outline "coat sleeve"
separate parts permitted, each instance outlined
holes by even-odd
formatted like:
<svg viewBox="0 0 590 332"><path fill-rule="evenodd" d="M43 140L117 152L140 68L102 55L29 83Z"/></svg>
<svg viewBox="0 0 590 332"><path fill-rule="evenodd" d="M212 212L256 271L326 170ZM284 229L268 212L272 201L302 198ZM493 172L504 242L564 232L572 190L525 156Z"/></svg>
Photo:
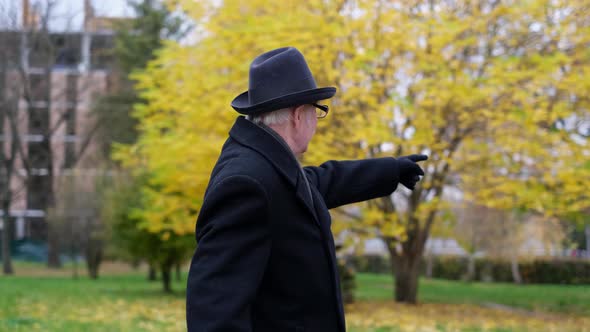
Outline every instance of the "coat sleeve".
<svg viewBox="0 0 590 332"><path fill-rule="evenodd" d="M263 187L254 179L243 176L233 176L223 180L208 191L197 221L197 247L191 263L187 285L187 326L189 332L240 331L252 331L250 309L265 269L270 252L271 241L268 220L268 199Z"/></svg>
<svg viewBox="0 0 590 332"><path fill-rule="evenodd" d="M329 161L317 167L304 167L304 171L311 184L315 186L323 197L326 204L329 209L343 205L389 195L396 189L399 181L399 169L397 160L393 158L376 158L356 161Z"/></svg>

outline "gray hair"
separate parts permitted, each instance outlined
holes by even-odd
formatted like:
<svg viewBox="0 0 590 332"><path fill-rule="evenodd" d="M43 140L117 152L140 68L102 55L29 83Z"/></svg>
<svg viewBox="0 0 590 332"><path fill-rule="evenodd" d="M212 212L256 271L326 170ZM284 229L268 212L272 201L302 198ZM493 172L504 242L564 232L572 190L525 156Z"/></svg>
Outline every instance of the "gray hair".
<svg viewBox="0 0 590 332"><path fill-rule="evenodd" d="M292 119L292 107L286 108L270 112L260 114L256 115L248 115L246 118L252 122L258 124L263 124L267 126L274 125L280 125Z"/></svg>

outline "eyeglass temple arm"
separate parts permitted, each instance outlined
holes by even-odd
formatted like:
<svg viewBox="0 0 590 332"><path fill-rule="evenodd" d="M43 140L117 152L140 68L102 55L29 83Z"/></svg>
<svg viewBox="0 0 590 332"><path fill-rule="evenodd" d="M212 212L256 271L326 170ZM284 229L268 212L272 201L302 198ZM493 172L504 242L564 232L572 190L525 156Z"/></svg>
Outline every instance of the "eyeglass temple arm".
<svg viewBox="0 0 590 332"><path fill-rule="evenodd" d="M322 105L315 103L312 104L312 105L324 111L324 112L328 112L329 108L327 105Z"/></svg>

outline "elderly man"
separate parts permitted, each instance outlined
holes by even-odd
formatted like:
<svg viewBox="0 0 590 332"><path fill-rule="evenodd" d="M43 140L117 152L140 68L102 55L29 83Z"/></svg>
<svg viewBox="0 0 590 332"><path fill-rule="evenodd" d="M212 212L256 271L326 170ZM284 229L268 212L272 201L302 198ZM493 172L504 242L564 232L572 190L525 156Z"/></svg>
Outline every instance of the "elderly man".
<svg viewBox="0 0 590 332"><path fill-rule="evenodd" d="M318 88L302 54L296 48L288 47L264 53L254 60L250 67L249 90L233 99L232 107L247 118L239 117L231 129L218 161L213 170L197 222L196 235L198 246L191 264L187 288L187 322L189 331L277 331L316 332L346 331L329 210L342 205L389 195L397 188L399 182L411 190L424 172L415 162L428 159L423 154L399 158L383 158L355 161L329 161L318 167L301 167L297 158L305 152L315 132L318 119L327 116L328 107L316 102L333 97L336 91L333 87Z"/></svg>

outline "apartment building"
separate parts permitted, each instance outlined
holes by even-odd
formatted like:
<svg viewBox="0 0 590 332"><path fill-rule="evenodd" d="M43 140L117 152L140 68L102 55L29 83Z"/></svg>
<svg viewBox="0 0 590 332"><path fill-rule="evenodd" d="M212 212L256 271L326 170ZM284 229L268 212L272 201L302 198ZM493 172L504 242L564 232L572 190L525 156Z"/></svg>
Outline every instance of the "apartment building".
<svg viewBox="0 0 590 332"><path fill-rule="evenodd" d="M74 171L91 176L96 170L97 145L91 141L97 124L91 111L94 101L100 96L116 88L114 78L112 52L114 37L112 28L113 18L96 17L90 1L85 0L84 23L81 31L54 32L41 30L40 25L43 20L30 7L28 0L22 0L22 24L17 28L0 30L0 84L1 112L9 112L9 107L17 108L18 135L25 158L17 158L15 166L15 174L8 183L3 183L7 177L0 174L0 186L10 186L13 190L13 199L9 211L0 210L0 216L8 213L13 221L13 240L26 239L45 241L47 237L47 209L50 204L49 188L56 189L56 178ZM14 137L9 121L0 121L0 146L8 151ZM5 229L0 218L0 233Z"/></svg>

